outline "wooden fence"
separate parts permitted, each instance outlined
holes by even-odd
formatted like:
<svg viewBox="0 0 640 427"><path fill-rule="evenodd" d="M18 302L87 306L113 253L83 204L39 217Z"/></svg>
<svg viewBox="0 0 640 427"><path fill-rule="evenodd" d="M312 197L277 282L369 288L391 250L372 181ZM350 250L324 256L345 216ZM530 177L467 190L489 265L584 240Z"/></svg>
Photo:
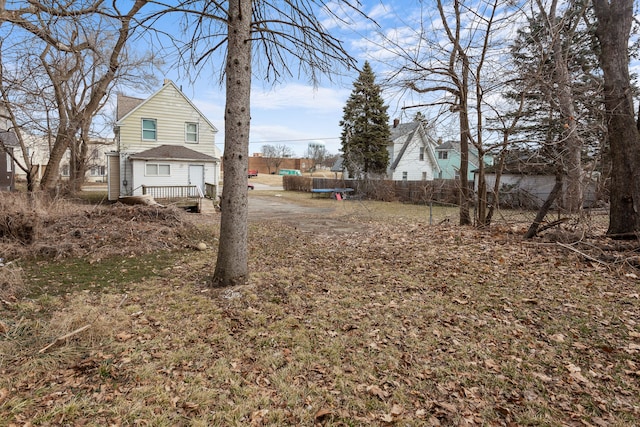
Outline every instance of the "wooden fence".
<svg viewBox="0 0 640 427"><path fill-rule="evenodd" d="M409 202L410 203L422 203L433 202L447 204L458 204L459 196L459 182L455 180L409 181L401 181L379 180L362 181L294 176L283 176L283 186L284 190L309 192L313 189L348 188L354 188L355 197L359 197L372 200Z"/></svg>

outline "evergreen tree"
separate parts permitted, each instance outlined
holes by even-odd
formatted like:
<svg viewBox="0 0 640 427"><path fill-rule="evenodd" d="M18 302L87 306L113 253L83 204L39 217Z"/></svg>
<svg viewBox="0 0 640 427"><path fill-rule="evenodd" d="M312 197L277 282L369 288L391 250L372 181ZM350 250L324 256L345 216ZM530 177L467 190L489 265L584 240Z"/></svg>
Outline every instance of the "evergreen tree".
<svg viewBox="0 0 640 427"><path fill-rule="evenodd" d="M375 76L369 63L365 62L364 66L357 79L354 83L354 88L344 108L344 114L340 125L342 129L341 139L344 164L350 175L358 179L367 178L374 174L386 174L389 161L389 154L387 148L390 138L389 117L387 113L388 106L384 105L380 86L375 83Z"/></svg>

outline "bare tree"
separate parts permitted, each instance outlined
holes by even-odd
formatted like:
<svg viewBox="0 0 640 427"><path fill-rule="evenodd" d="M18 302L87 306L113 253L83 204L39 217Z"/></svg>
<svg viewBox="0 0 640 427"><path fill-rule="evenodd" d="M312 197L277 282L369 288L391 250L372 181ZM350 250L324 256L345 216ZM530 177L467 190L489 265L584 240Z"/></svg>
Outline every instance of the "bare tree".
<svg viewBox="0 0 640 427"><path fill-rule="evenodd" d="M67 148L71 147L72 161L75 165L72 177L77 181L85 175L86 145L89 138L92 119L105 104L107 95L122 66L126 44L137 27L131 23L149 1L137 0L123 14L115 6L110 9L100 1L77 2L73 5L32 1L29 6L7 10L4 3L0 9L0 24L7 23L27 33L27 39L34 36L43 42L37 55L47 80L51 98L45 102L50 103L55 114L46 116L56 128L49 127L48 135L52 138L49 160L40 184L42 189L49 190L55 187L59 176L60 163ZM96 23L103 23L107 21L113 25L116 37L110 41L108 51L100 46L109 38L103 27L96 27Z"/></svg>
<svg viewBox="0 0 640 427"><path fill-rule="evenodd" d="M316 82L319 73L332 74L338 65L353 66L353 61L339 40L329 34L314 13L314 8L325 6L322 0L287 0L280 2L270 2L262 0L240 0L223 4L210 1L193 1L181 2L177 7L172 4L166 4L176 10L183 10L191 23L184 26L191 31L191 41L183 51L186 62L201 66L208 64L215 68L218 62L225 66L227 106L225 112L224 181L221 202L222 215L216 268L211 282L213 286L227 286L248 283L247 223L247 180L249 136L249 115L251 78L251 69L256 74L262 74L268 81L279 81L294 74L290 64L297 64L299 72L309 75ZM356 6L345 0L339 0L337 4L348 8L352 13L361 14ZM220 62L219 50L225 45L228 52ZM251 62L251 54L255 55L255 62Z"/></svg>
<svg viewBox="0 0 640 427"><path fill-rule="evenodd" d="M323 166L329 154L325 146L320 144L313 144L308 147L306 153L306 157L312 160L313 164L311 168L312 173L313 171L314 173L318 166Z"/></svg>
<svg viewBox="0 0 640 427"><path fill-rule="evenodd" d="M611 147L611 159L612 165L610 199L610 221L607 233L614 237L629 237L636 238L640 228L640 134L636 125L629 70L629 57L628 46L631 29L634 19L634 0L592 0L597 20L596 34L600 43L599 58L604 74L604 89L607 124Z"/></svg>
<svg viewBox="0 0 640 427"><path fill-rule="evenodd" d="M262 154L270 174L272 173L272 168L274 173L278 173L281 165L285 159L293 155L293 151L290 147L281 144L275 145L266 144L262 146Z"/></svg>
<svg viewBox="0 0 640 427"><path fill-rule="evenodd" d="M396 43L392 48L403 62L391 78L410 91L422 95L427 100L414 107L448 107L440 111L441 116L452 113L457 115L461 151L460 176L460 225L472 224L470 208L474 200L468 177L469 170L470 148L474 148L478 158L478 176L477 221L480 226L486 226L490 217L487 207L488 203L484 173L484 158L488 149L485 138L490 129L485 129L485 115L492 92L498 91L506 73L502 65L509 27L513 24L512 19L515 2L506 3L495 0L476 2L472 5L460 0L436 0L436 16L424 17L417 34L419 41L414 51ZM502 102L499 96L493 95L493 102ZM430 19L434 28L429 25Z"/></svg>

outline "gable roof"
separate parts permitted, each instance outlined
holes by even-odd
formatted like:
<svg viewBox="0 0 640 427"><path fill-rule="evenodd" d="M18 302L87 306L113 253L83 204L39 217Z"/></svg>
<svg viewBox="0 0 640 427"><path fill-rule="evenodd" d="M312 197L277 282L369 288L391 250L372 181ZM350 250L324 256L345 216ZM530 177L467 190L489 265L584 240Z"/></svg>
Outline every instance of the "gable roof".
<svg viewBox="0 0 640 427"><path fill-rule="evenodd" d="M7 146L7 147L14 146L18 146L18 140L16 134L12 131L0 130L0 145Z"/></svg>
<svg viewBox="0 0 640 427"><path fill-rule="evenodd" d="M420 123L416 121L414 122L399 124L391 129L391 135L390 139L393 144L396 140L400 138L405 137L404 143L394 161L390 166L390 170L395 170L403 156L413 137L415 133L419 127Z"/></svg>
<svg viewBox="0 0 640 427"><path fill-rule="evenodd" d="M177 145L162 145L151 149L130 155L128 159L135 160L173 160L196 161L203 161L214 162L219 161L219 159L193 150L183 146Z"/></svg>
<svg viewBox="0 0 640 427"><path fill-rule="evenodd" d="M118 121L125 116L135 108L144 102L144 99L127 96L122 94L118 94L117 98L117 102L116 121Z"/></svg>
<svg viewBox="0 0 640 427"><path fill-rule="evenodd" d="M136 98L125 96L122 99L119 95L118 100L123 99L126 104L123 108L123 116L120 116L120 107L117 112L118 117L115 126L117 127L122 125L122 122L126 120L131 114L141 108L155 98L160 93L168 88L172 88L190 105L193 110L197 112L204 121L217 133L217 129L197 107L192 102L172 81L167 79L159 90L147 98L143 100ZM131 107L127 112L126 109L130 107ZM136 104L136 101L142 101L140 102Z"/></svg>

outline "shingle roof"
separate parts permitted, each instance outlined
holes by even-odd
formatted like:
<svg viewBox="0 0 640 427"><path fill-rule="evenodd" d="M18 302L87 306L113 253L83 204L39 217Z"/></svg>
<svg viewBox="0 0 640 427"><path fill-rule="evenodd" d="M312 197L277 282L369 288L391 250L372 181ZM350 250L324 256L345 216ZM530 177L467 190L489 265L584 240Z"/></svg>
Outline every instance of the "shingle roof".
<svg viewBox="0 0 640 427"><path fill-rule="evenodd" d="M131 155L129 158L135 160L176 160L199 161L218 161L219 159L196 151L183 146L175 145L162 145L157 147Z"/></svg>
<svg viewBox="0 0 640 427"><path fill-rule="evenodd" d="M144 99L127 96L122 94L118 94L117 99L117 104L116 121L120 120L123 117L139 105L143 103Z"/></svg>
<svg viewBox="0 0 640 427"><path fill-rule="evenodd" d="M18 140L15 133L11 131L0 130L0 141L3 145L8 146L17 146L18 144Z"/></svg>

